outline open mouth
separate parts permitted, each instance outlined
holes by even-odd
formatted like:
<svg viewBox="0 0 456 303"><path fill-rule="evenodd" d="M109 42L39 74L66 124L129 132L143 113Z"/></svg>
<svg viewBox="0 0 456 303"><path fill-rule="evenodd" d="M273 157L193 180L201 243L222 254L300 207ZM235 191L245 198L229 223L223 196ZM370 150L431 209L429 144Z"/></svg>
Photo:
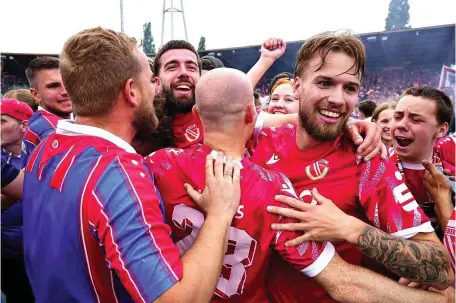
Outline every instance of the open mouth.
<svg viewBox="0 0 456 303"><path fill-rule="evenodd" d="M336 119L340 117L341 115L341 113L325 110L318 110L319 114L327 118Z"/></svg>
<svg viewBox="0 0 456 303"><path fill-rule="evenodd" d="M60 101L56 101L61 105L67 107L71 106L72 104L73 103L69 100L64 100Z"/></svg>
<svg viewBox="0 0 456 303"><path fill-rule="evenodd" d="M174 88L175 90L183 93L187 93L191 91L192 90L192 86L188 84L180 84L178 85Z"/></svg>
<svg viewBox="0 0 456 303"><path fill-rule="evenodd" d="M275 110L271 113L281 115L287 114L285 111L279 110Z"/></svg>
<svg viewBox="0 0 456 303"><path fill-rule="evenodd" d="M398 146L402 147L406 147L410 145L413 141L412 139L407 138L399 136L395 136L395 139L398 145Z"/></svg>

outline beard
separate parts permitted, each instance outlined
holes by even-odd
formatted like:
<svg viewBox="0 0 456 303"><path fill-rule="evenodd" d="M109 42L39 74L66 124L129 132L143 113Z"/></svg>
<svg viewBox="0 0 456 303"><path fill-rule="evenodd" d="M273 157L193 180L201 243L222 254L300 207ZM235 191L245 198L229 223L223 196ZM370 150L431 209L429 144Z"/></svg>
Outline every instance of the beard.
<svg viewBox="0 0 456 303"><path fill-rule="evenodd" d="M312 106L308 106L309 102L301 98L299 106L299 123L310 136L316 140L321 141L331 141L337 138L344 128L349 117L347 113L342 114L338 123L334 124L329 124L317 121L318 108Z"/></svg>
<svg viewBox="0 0 456 303"><path fill-rule="evenodd" d="M172 115L182 113L186 113L190 112L195 104L195 93L194 84L189 80L185 81L185 80L178 83L182 83L184 82L190 86L192 90L192 94L190 96L176 97L172 90L178 85L173 84L169 87L162 86L162 94L165 100L165 104L168 114L168 115Z"/></svg>
<svg viewBox="0 0 456 303"><path fill-rule="evenodd" d="M135 138L146 138L152 135L154 131L158 125L158 119L155 113L153 102L153 98L150 94L146 94L142 91L142 102L135 111L134 115L133 126L136 130Z"/></svg>

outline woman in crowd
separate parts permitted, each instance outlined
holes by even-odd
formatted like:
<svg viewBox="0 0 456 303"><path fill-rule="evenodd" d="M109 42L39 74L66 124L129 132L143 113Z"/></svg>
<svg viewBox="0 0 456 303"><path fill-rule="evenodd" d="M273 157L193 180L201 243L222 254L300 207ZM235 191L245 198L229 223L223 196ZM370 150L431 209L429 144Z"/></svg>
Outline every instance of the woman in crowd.
<svg viewBox="0 0 456 303"><path fill-rule="evenodd" d="M275 114L289 114L298 113L299 107L299 101L294 98L293 81L292 77L290 77L288 73L283 73L278 75L271 81L270 90L270 101L267 110L268 113Z"/></svg>
<svg viewBox="0 0 456 303"><path fill-rule="evenodd" d="M381 139L384 145L388 148L392 146L392 138L390 129L390 125L393 118L394 111L396 107L397 102L389 102L381 104L377 107L372 116L372 122L374 122L382 129L381 135Z"/></svg>
<svg viewBox="0 0 456 303"><path fill-rule="evenodd" d="M38 105L32 95L29 89L13 89L8 91L4 94L3 98L7 98L16 99L20 101L24 102L31 107L34 112L38 109Z"/></svg>

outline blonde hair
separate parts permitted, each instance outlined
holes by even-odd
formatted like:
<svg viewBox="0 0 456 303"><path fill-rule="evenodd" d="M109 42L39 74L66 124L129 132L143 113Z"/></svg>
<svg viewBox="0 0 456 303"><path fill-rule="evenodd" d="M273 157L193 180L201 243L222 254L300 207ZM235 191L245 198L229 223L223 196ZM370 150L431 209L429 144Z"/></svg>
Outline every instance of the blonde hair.
<svg viewBox="0 0 456 303"><path fill-rule="evenodd" d="M389 102L383 103L376 107L376 108L372 115L371 120L372 122L376 122L381 112L388 109L395 109L397 105L397 102L393 101L395 102Z"/></svg>
<svg viewBox="0 0 456 303"><path fill-rule="evenodd" d="M122 33L99 27L80 31L66 42L60 56L60 69L64 85L70 96L75 114L82 116L93 116L105 114L109 112L128 79L136 77L141 70L140 64L135 55L136 40Z"/></svg>
<svg viewBox="0 0 456 303"><path fill-rule="evenodd" d="M33 97L31 93L28 89L13 89L8 91L2 96L5 98L9 98L16 99L25 103L31 107L34 112L38 109L38 105Z"/></svg>

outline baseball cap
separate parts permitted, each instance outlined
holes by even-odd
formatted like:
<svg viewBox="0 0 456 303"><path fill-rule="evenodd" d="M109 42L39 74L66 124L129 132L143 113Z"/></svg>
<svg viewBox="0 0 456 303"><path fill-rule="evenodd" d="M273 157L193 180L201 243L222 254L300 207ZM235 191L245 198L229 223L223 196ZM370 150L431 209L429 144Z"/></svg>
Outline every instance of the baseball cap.
<svg viewBox="0 0 456 303"><path fill-rule="evenodd" d="M26 121L30 119L33 114L33 110L24 102L18 101L17 99L5 98L1 98L0 104L1 106L1 114L3 114L8 115L18 120L22 121Z"/></svg>
<svg viewBox="0 0 456 303"><path fill-rule="evenodd" d="M272 94L272 90L276 82L280 79L287 79L292 80L294 79L292 74L287 72L284 72L277 74L271 81L268 88L269 94Z"/></svg>
<svg viewBox="0 0 456 303"><path fill-rule="evenodd" d="M216 57L207 55L208 56L203 56L201 59L202 66L202 70L212 70L217 68L221 68L225 67L223 63L217 58Z"/></svg>

